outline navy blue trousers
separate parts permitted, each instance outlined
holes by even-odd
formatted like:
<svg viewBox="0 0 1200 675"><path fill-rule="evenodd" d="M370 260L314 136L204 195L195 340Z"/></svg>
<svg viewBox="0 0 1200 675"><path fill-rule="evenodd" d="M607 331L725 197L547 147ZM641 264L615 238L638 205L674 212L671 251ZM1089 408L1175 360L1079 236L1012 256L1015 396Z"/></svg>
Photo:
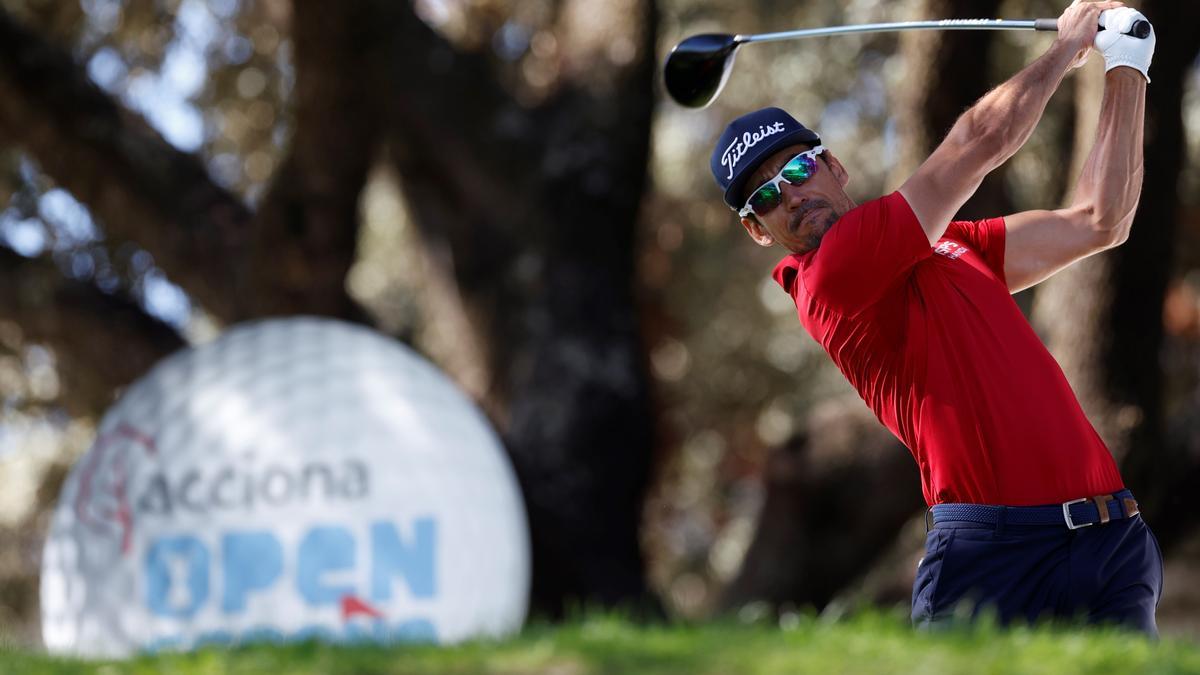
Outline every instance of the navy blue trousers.
<svg viewBox="0 0 1200 675"><path fill-rule="evenodd" d="M1032 623L1045 618L1081 620L1091 624L1113 623L1157 636L1155 612L1162 590L1162 555L1156 540L1140 515L1071 531L1062 525L984 525L968 522L939 522L928 532L924 557L918 567L912 598L912 621L917 628L933 628L990 610L1004 624L1016 621Z"/></svg>

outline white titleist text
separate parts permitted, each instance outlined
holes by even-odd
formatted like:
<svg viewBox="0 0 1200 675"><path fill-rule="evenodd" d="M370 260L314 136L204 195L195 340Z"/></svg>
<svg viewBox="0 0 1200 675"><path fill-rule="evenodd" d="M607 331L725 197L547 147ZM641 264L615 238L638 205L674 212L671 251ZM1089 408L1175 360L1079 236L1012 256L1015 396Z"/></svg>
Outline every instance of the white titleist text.
<svg viewBox="0 0 1200 675"><path fill-rule="evenodd" d="M741 137L734 140L722 154L721 164L729 169L727 179L732 178L735 167L742 157L753 147L766 138L786 130L783 121L767 126L760 126L758 131L754 132L746 131Z"/></svg>

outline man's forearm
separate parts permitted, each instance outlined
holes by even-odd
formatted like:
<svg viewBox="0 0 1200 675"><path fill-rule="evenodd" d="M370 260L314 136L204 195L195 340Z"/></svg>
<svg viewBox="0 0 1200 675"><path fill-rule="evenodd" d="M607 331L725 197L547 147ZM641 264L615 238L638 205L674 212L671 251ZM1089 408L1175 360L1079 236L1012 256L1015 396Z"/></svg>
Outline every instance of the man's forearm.
<svg viewBox="0 0 1200 675"><path fill-rule="evenodd" d="M1008 80L988 93L960 117L949 135L960 135L960 141L973 144L985 150L991 158L989 171L1001 165L1021 148L1031 135L1042 116L1050 98L1060 85L1077 54L1068 46L1057 41L1046 53Z"/></svg>
<svg viewBox="0 0 1200 675"><path fill-rule="evenodd" d="M1077 2L1068 6L1058 20L1058 34L1050 48L1039 58L1007 81L988 93L958 119L948 135L929 157L899 189L917 217L931 245L941 238L954 215L979 187L986 175L1008 160L1029 138L1043 114L1050 98L1060 85L1068 71L1092 51L1097 35L1097 28L1101 12L1120 7L1116 2Z"/></svg>
<svg viewBox="0 0 1200 675"><path fill-rule="evenodd" d="M1140 195L1143 176L1143 139L1146 81L1140 73L1130 68L1115 68L1107 73L1096 138L1076 185L1071 207L1086 213L1094 228L1112 232L1112 244L1118 244L1127 238Z"/></svg>

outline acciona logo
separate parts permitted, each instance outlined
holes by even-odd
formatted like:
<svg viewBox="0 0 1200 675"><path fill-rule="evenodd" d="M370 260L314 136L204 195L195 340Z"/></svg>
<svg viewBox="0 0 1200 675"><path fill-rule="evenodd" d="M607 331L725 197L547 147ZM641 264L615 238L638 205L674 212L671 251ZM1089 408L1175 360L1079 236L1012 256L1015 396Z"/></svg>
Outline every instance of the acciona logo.
<svg viewBox="0 0 1200 675"><path fill-rule="evenodd" d="M319 503L364 501L369 495L369 473L365 463L352 459L335 462L312 461L296 465L274 463L257 466L252 455L246 455L242 464L229 463L212 467L191 467L169 474L160 470L152 474L144 490L134 497L134 512L139 515L156 515L169 516L178 510L201 514L219 510L236 510L251 511L261 507L287 507Z"/></svg>
<svg viewBox="0 0 1200 675"><path fill-rule="evenodd" d="M362 502L370 497L370 472L366 462L352 457L328 461L312 459L298 462L261 461L251 452L242 453L237 460L208 465L172 467L169 471L159 468L140 476L133 469L137 464L156 463L162 453L152 437L129 425L124 424L100 437L84 469L74 509L81 522L98 534L105 534L118 540L123 554L130 554L133 532L138 518L165 517L187 513L198 515L235 512L252 513L261 509L285 509L314 505Z"/></svg>
<svg viewBox="0 0 1200 675"><path fill-rule="evenodd" d="M731 179L738 162L745 156L747 152L763 140L776 134L784 132L786 128L784 122L777 122L771 125L761 125L757 131L747 131L730 143L723 153L721 162L728 170L727 179Z"/></svg>

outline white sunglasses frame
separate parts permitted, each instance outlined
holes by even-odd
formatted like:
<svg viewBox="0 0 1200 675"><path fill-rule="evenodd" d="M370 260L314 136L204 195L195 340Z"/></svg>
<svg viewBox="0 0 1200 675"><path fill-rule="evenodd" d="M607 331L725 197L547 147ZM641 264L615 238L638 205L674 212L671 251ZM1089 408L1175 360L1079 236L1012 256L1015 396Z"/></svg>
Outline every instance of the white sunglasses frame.
<svg viewBox="0 0 1200 675"><path fill-rule="evenodd" d="M752 191L750 196L741 210L737 211L740 218L747 218L755 213L749 202L757 192L767 185L772 185L778 188L780 182L787 182L793 184L784 178L782 174L787 165L800 156L810 156L815 160L821 154L825 152L826 148L821 144L809 150L799 153L789 158L777 174L769 180L762 183Z"/></svg>

